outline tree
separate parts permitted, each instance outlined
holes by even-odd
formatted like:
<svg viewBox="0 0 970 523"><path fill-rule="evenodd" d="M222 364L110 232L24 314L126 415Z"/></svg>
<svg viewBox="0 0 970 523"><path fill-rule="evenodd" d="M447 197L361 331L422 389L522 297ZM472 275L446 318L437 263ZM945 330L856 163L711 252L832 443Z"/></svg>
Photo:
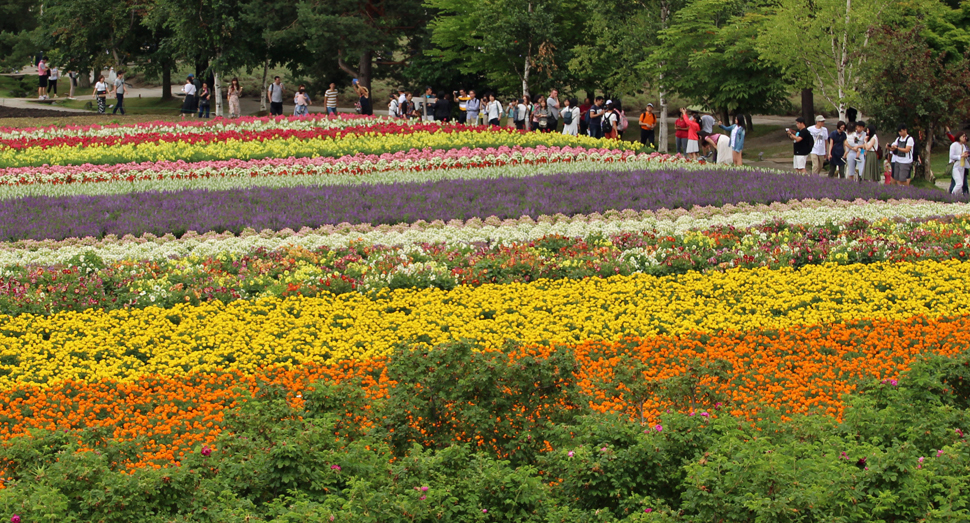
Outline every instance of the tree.
<svg viewBox="0 0 970 523"><path fill-rule="evenodd" d="M338 68L346 74L359 80L362 85L370 88L372 80L375 76L374 67L399 66L405 64L410 59L411 41L422 32L431 14L422 5L420 0L400 0L393 2L378 0L303 0L298 6L298 22L305 35L308 58L314 62L313 66L330 74ZM377 73L385 77L389 72L386 68Z"/></svg>
<svg viewBox="0 0 970 523"><path fill-rule="evenodd" d="M439 14L431 23L432 40L438 47L432 52L441 61L454 63L462 73L482 74L493 87L504 93L520 92L524 96L562 84L568 52L580 30L580 5L574 0L498 0L488 3L471 0L428 0L428 6L438 10Z"/></svg>
<svg viewBox="0 0 970 523"><path fill-rule="evenodd" d="M0 65L18 67L31 60L36 53L43 48L39 46L46 34L38 28L38 15L40 11L40 4L35 0L4 0L0 5Z"/></svg>
<svg viewBox="0 0 970 523"><path fill-rule="evenodd" d="M762 57L778 65L793 79L793 83L813 85L844 120L850 101L857 99L861 66L871 54L868 48L871 28L880 25L880 19L892 0L780 0L776 9L765 21L758 39L758 49Z"/></svg>
<svg viewBox="0 0 970 523"><path fill-rule="evenodd" d="M52 2L45 2L40 24L51 34L53 53L57 61L70 67L81 70L92 68L98 70L104 67L124 68L131 58L140 52L143 43L151 39L151 32L141 23L146 10L141 4L125 0L107 3L91 0L56 0ZM97 17L91 17L91 13L98 13Z"/></svg>
<svg viewBox="0 0 970 523"><path fill-rule="evenodd" d="M589 14L582 32L583 40L573 48L569 68L573 78L580 85L597 88L616 93L633 93L653 87L657 88L659 109L657 143L659 151L667 151L667 89L664 73L657 64L649 60L650 50L658 45L660 32L667 28L675 13L685 5L686 0L612 0L606 4L592 0L587 0L586 10Z"/></svg>
<svg viewBox="0 0 970 523"><path fill-rule="evenodd" d="M874 115L881 128L892 129L901 122L907 124L910 133L919 138L922 160L922 178L932 181L934 177L931 167L931 153L935 138L944 126L953 126L970 117L970 57L934 51L922 33L922 27L918 26L908 30L883 27L874 31L873 52L863 71L864 88L861 93L865 108Z"/></svg>
<svg viewBox="0 0 970 523"><path fill-rule="evenodd" d="M673 91L684 97L721 112L726 122L728 112L751 114L771 112L778 109L786 102L791 86L778 66L761 58L756 47L756 37L764 22L762 1L740 0L699 0L677 12L670 27L660 33L660 45L651 58L654 65L664 73L666 85Z"/></svg>

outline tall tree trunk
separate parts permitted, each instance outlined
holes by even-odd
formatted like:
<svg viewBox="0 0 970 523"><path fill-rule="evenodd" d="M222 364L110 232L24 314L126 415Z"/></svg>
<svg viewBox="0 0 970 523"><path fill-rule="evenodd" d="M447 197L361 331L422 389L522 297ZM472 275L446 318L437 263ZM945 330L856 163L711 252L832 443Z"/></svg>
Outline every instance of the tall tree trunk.
<svg viewBox="0 0 970 523"><path fill-rule="evenodd" d="M805 121L806 126L811 125L814 120L814 94L812 89L803 89L801 93L801 111L802 117Z"/></svg>
<svg viewBox="0 0 970 523"><path fill-rule="evenodd" d="M373 53L370 49L362 53L358 67L358 78L359 84L364 86L370 91L372 90L371 85L373 71ZM371 93L371 100L375 100L373 93Z"/></svg>
<svg viewBox="0 0 970 523"><path fill-rule="evenodd" d="M729 112L726 108L722 108L718 111L718 115L721 122L725 124L729 124L730 123L730 119Z"/></svg>
<svg viewBox="0 0 970 523"><path fill-rule="evenodd" d="M173 99L171 83L172 85L171 76L171 64L167 61L162 64L161 78L162 88L162 95L161 97L162 101L167 101Z"/></svg>
<svg viewBox="0 0 970 523"><path fill-rule="evenodd" d="M753 129L753 125L752 118L750 113L744 115L745 121L746 132L750 133Z"/></svg>
<svg viewBox="0 0 970 523"><path fill-rule="evenodd" d="M223 117L223 103L220 77L219 73L214 71L213 74L213 81L214 87L213 92L215 99L215 117Z"/></svg>
<svg viewBox="0 0 970 523"><path fill-rule="evenodd" d="M523 97L531 99L531 96L529 86L529 79L530 75L531 65L530 57L527 55L525 58L524 63L522 81L522 93Z"/></svg>
<svg viewBox="0 0 970 523"><path fill-rule="evenodd" d="M932 121L927 124L925 132L925 137L921 137L922 149L922 177L929 182L935 182L935 177L931 165L931 156L935 126ZM915 162L916 152L914 152L914 160Z"/></svg>
<svg viewBox="0 0 970 523"><path fill-rule="evenodd" d="M662 72L658 76L658 93L660 109L660 113L657 124L659 128L656 133L657 151L665 153L668 151L668 129L667 125L668 111L665 86L663 85L664 76ZM661 29L666 29L670 15L670 6L668 2L664 1L660 5L660 13ZM665 64L663 62L660 67L663 68Z"/></svg>
<svg viewBox="0 0 970 523"><path fill-rule="evenodd" d="M267 101L267 96L268 86L267 82L268 78L268 74L269 58L267 57L264 62L264 68L262 78L262 85L260 103L260 112L264 113L268 110Z"/></svg>

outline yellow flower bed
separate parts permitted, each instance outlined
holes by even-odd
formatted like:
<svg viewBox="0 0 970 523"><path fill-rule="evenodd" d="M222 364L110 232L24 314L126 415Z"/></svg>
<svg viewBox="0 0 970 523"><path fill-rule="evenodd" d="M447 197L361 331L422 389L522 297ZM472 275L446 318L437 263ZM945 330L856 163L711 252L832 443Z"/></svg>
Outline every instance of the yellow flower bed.
<svg viewBox="0 0 970 523"><path fill-rule="evenodd" d="M0 318L0 387L18 382L50 383L66 379L110 378L128 380L148 372L174 376L191 370L235 368L251 372L264 365L374 357L386 354L402 341L418 341L431 345L451 339L472 338L495 346L507 339L569 342L696 331L747 330L868 318L900 319L921 315L936 317L964 314L970 306L970 295L965 290L964 275L970 273L970 262L949 261L845 266L809 266L799 270L740 270L659 278L642 275L604 279L541 281L526 284L492 285L452 290L397 290L369 298L356 293L316 298L265 299L201 305L105 312L63 313L47 317L18 316Z"/></svg>
<svg viewBox="0 0 970 523"><path fill-rule="evenodd" d="M235 140L194 144L183 142L148 142L139 144L38 147L22 149L0 148L0 167L32 166L45 164L56 165L100 164L155 161L211 161L218 160L325 156L336 157L360 153L375 154L428 148L441 149L482 148L508 146L534 147L539 145L552 146L576 146L632 150L639 150L639 143L612 140L606 141L585 137L574 137L557 133L518 133L470 130L450 133L440 132L431 133L422 131L408 134L381 134L374 132L351 134L336 138L319 138L305 139L297 138L241 141Z"/></svg>

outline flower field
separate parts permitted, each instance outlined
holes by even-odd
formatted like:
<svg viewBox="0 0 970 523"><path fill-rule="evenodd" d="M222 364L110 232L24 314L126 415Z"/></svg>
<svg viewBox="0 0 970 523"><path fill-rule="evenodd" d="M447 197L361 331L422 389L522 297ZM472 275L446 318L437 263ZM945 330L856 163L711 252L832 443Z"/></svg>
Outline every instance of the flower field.
<svg viewBox="0 0 970 523"><path fill-rule="evenodd" d="M970 518L964 494L970 486L970 366L970 291L970 207L941 191L856 183L755 169L704 165L648 151L633 143L486 128L345 116L0 130L0 509L25 521L713 521L730 512L732 521L958 521Z"/></svg>

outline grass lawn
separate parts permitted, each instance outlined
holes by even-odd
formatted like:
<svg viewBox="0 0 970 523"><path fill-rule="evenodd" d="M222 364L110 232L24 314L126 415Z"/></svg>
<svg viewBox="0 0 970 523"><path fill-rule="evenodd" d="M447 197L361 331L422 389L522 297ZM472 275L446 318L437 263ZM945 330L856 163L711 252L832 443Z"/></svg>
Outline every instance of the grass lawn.
<svg viewBox="0 0 970 523"><path fill-rule="evenodd" d="M182 103L182 98L175 97L167 101L163 101L159 98L126 98L124 104L126 112L130 115L169 115L178 116ZM96 101L88 95L71 100L59 100L55 102L58 106L95 112L97 108ZM111 112L115 101L114 97L109 97L107 112Z"/></svg>

